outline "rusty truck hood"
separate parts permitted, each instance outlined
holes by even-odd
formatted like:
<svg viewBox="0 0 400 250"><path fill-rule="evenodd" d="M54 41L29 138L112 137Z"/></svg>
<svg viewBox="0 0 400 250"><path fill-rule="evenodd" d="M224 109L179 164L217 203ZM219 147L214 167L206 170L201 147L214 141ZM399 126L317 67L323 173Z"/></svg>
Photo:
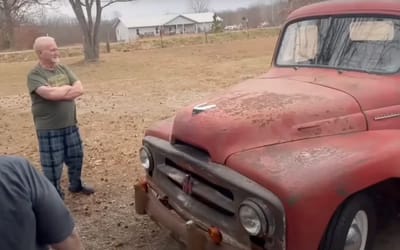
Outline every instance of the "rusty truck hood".
<svg viewBox="0 0 400 250"><path fill-rule="evenodd" d="M192 145L208 152L213 160L218 163L223 163L228 156L234 153L257 147L316 137L367 130L366 121L356 100L344 91L295 79L283 78L274 78L266 79L261 78L246 81L236 86L223 95L192 105L182 110L176 116L172 128L172 140Z"/></svg>

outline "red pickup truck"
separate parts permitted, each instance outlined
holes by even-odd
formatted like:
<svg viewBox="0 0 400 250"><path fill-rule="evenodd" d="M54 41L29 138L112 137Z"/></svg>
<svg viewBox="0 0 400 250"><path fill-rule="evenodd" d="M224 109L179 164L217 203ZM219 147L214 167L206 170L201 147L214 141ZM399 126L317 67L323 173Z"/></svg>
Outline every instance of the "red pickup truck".
<svg viewBox="0 0 400 250"><path fill-rule="evenodd" d="M365 250L373 248L373 239L377 226L391 210L395 211L400 192L400 6L400 1L326 1L297 9L288 16L278 40L271 67L267 73L239 84L227 90L225 94L196 103L178 112L174 118L158 122L146 131L140 151L140 160L147 173L146 181L135 185L136 212L147 215L167 228L191 250L203 249L330 250Z"/></svg>

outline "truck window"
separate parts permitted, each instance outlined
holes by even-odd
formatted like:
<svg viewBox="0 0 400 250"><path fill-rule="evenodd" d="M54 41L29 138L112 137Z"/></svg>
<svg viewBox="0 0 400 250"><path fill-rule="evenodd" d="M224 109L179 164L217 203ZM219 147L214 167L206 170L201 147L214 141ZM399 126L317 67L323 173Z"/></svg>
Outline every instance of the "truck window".
<svg viewBox="0 0 400 250"><path fill-rule="evenodd" d="M394 38L394 29L393 22L387 21L361 21L355 22L350 23L350 39L353 41L392 41Z"/></svg>
<svg viewBox="0 0 400 250"><path fill-rule="evenodd" d="M282 60L288 63L297 63L306 62L315 58L317 52L318 38L318 27L313 24L309 24L305 25L295 26L290 26L287 31L287 36L286 34L287 41L283 45L289 49L282 49Z"/></svg>
<svg viewBox="0 0 400 250"><path fill-rule="evenodd" d="M400 20L389 18L367 17L330 17L328 18L323 18L300 21L288 25L284 32L276 61L277 66L327 67L348 70L363 71L377 73L395 73L399 71L400 67Z"/></svg>

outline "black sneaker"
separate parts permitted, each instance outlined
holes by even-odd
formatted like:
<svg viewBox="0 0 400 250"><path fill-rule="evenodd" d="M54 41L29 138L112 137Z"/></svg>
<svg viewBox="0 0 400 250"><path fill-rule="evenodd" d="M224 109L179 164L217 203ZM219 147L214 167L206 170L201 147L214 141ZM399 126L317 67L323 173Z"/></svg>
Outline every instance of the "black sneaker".
<svg viewBox="0 0 400 250"><path fill-rule="evenodd" d="M85 185L82 185L78 188L71 188L70 186L69 190L70 192L75 193L81 193L86 195L90 195L96 192L95 191L94 189L90 187Z"/></svg>

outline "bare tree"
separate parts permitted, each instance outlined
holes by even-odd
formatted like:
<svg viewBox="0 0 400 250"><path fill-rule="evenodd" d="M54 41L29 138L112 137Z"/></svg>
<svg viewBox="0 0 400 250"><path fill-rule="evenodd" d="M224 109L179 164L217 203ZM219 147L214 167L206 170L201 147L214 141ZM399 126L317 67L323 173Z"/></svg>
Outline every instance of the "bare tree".
<svg viewBox="0 0 400 250"><path fill-rule="evenodd" d="M239 25L243 28L245 28L247 24L249 28L255 28L261 25L267 25L274 26L280 24L285 20L286 16L287 3L281 3L275 0L275 3L267 5L268 4L259 4L253 5L247 8L240 8L233 11L229 11L219 12L218 15L225 21L223 21L226 26ZM243 17L247 17L248 19L243 20ZM249 21L247 23L243 21Z"/></svg>
<svg viewBox="0 0 400 250"><path fill-rule="evenodd" d="M120 2L128 2L134 0L69 0L70 5L71 5L80 26L83 36L83 42L85 61L88 62L97 62L99 59L99 32L101 21L101 17L103 9L115 3Z"/></svg>
<svg viewBox="0 0 400 250"><path fill-rule="evenodd" d="M193 10L193 11L197 13L206 12L208 11L209 4L209 0L190 0L191 7Z"/></svg>
<svg viewBox="0 0 400 250"><path fill-rule="evenodd" d="M37 7L50 4L57 0L0 0L0 25L2 42L1 47L8 49L14 47L15 43L15 37L14 30L19 23L24 21L28 16L38 9Z"/></svg>

